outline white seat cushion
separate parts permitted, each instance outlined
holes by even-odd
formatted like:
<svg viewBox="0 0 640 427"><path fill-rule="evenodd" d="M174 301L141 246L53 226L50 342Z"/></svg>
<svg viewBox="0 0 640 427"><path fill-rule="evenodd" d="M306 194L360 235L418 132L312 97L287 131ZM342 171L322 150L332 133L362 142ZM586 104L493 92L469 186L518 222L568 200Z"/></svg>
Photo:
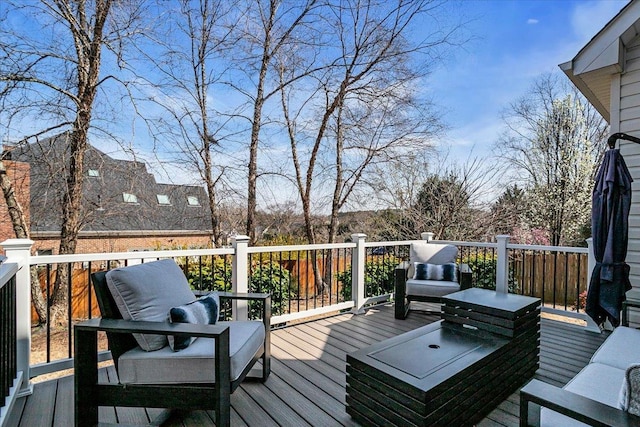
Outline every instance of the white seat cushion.
<svg viewBox="0 0 640 427"><path fill-rule="evenodd" d="M460 290L460 285L456 282L431 280L422 280L408 279L406 283L406 295L413 296L425 296L440 297Z"/></svg>
<svg viewBox="0 0 640 427"><path fill-rule="evenodd" d="M598 363L590 363L567 384L564 389L600 402L613 407L618 407L618 399L620 390L624 381L625 371L611 366ZM541 427L556 427L560 426L567 427L587 426L587 425L555 412L547 408L542 408L540 415L540 423Z"/></svg>
<svg viewBox="0 0 640 427"><path fill-rule="evenodd" d="M148 352L137 347L123 354L119 359L118 373L121 384L169 384L192 383L215 383L215 372L214 363L215 355L213 339L199 338L188 347L178 352L172 351L169 346L156 351ZM229 325L230 347L231 381L237 379L259 349L264 345L265 333L264 324L260 321L233 321L229 322L221 321L217 325Z"/></svg>
<svg viewBox="0 0 640 427"><path fill-rule="evenodd" d="M616 328L594 354L590 361L605 364L624 370L630 365L640 363L640 330L621 326Z"/></svg>

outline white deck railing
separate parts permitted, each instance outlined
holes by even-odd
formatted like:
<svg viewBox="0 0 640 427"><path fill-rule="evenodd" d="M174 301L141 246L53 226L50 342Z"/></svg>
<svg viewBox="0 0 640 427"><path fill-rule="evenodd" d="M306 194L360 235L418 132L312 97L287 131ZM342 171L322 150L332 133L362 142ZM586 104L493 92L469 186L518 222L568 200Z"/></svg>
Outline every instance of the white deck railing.
<svg viewBox="0 0 640 427"><path fill-rule="evenodd" d="M365 234L354 234L350 243L284 246L250 247L246 236L237 236L233 241L233 247L216 249L165 250L161 251L30 256L32 241L12 239L1 243L10 261L16 268L16 302L17 370L22 373L24 379L20 393L27 394L30 389L29 378L47 372L72 367L72 355L62 360L50 360L40 365L30 366L31 331L30 266L79 263L111 265L111 262L118 261L124 265L162 258L211 257L230 257L232 291L237 292L250 292L251 258L262 254L323 251L348 251L348 265L351 275L351 299L331 301L318 307L307 307L298 311L275 315L272 319L272 324L284 323L338 311L350 310L360 314L366 305L389 300L392 296L393 288L378 294L367 295L366 287L367 267L374 258L372 248L395 248L404 248L405 255L412 241L380 242L367 242ZM579 248L517 245L509 244L507 236L497 236L497 243L463 242L437 242L457 245L462 251L466 248L478 251L491 251L494 258L495 284L497 292L507 292L513 267L509 260L516 251L536 251L579 254L587 253L587 248ZM232 308L234 318L240 319L248 317L249 307L240 303ZM423 239L430 240L430 233L423 233ZM581 313L576 317L585 317ZM69 331L69 343L72 336Z"/></svg>
<svg viewBox="0 0 640 427"><path fill-rule="evenodd" d="M19 264L12 262L4 262L0 267L0 426L7 426L8 416L16 400L20 393L25 375L25 359L23 337L18 337L18 319L17 304L20 297L17 292L16 279L16 274L19 270Z"/></svg>

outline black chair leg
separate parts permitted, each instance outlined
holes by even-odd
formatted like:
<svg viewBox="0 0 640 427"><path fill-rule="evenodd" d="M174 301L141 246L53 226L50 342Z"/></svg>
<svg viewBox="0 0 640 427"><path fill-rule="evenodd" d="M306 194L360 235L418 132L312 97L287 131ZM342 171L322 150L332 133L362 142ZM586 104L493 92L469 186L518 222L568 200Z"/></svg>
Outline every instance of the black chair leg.
<svg viewBox="0 0 640 427"><path fill-rule="evenodd" d="M93 426L98 425L98 391L97 393L98 377L97 342L97 333L93 331L80 331L75 329L74 346L75 346L74 393L74 406L75 412L74 417L75 427Z"/></svg>

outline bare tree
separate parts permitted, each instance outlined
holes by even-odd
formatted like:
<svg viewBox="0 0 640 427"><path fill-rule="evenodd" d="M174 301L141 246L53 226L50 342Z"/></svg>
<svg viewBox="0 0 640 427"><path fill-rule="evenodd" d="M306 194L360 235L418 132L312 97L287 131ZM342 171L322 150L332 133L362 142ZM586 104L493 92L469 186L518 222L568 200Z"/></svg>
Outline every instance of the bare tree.
<svg viewBox="0 0 640 427"><path fill-rule="evenodd" d="M9 130L20 119L30 119L36 123L37 129L15 129L24 136L23 141L58 130L68 130L68 164L65 190L61 200L62 213L59 254L75 253L78 234L82 225L80 212L83 191L84 159L88 145L87 140L91 125L99 88L115 77L111 75L101 75L103 52L105 45L116 61L123 59L121 53L123 34L129 33L140 11L136 2L117 2L113 0L42 0L38 3L8 2L4 4L2 18L6 23L9 15L14 25L1 25L0 30L0 85L0 102ZM55 319L64 317L67 303L66 278L69 273L65 265L58 265L52 300L52 314ZM114 14L123 20L108 20Z"/></svg>
<svg viewBox="0 0 640 427"><path fill-rule="evenodd" d="M154 72L144 76L153 87L152 102L162 107L162 112L153 118L146 117L152 125L152 130L164 153L175 153L179 161L186 157L188 165L196 170L207 187L213 240L216 247L223 244L220 198L225 186L225 173L228 166L221 162L214 162L214 158L223 156L219 133L225 123L218 123L219 116L211 108L215 85L227 70L223 57L224 51L235 45L237 3L218 0L181 0L177 12L168 14L167 20L156 27L153 50L141 45L142 66L154 65ZM160 6L166 8L167 4L163 2Z"/></svg>
<svg viewBox="0 0 640 427"><path fill-rule="evenodd" d="M527 220L532 228L542 228L548 233L551 245L572 244L579 238L581 228L589 221L591 192L596 167L605 147L604 141L608 131L606 123L591 105L572 87L554 75L543 75L535 81L529 93L512 104L503 117L508 129L499 142L501 154L514 166L530 200Z"/></svg>
<svg viewBox="0 0 640 427"><path fill-rule="evenodd" d="M422 59L436 60L441 54L441 48L454 44L457 27L434 30L431 37L414 43L408 36L419 20L438 14L442 2L425 1L405 2L380 2L375 0L331 1L326 7L324 25L326 32L321 56L328 65L312 75L314 80L283 87L281 99L283 118L287 128L295 174L294 180L301 199L308 242L315 243L318 237L312 221L313 202L319 205L323 184L331 195L325 204L330 210L328 241L333 243L339 230L338 213L357 192L371 167L401 157L404 153L427 147L429 139L442 128L428 100L417 98L417 86L428 73L430 63ZM288 80L293 72L290 62L281 61L280 70L281 81ZM324 283L316 271L317 292L323 291ZM311 109L315 114L313 120L305 112Z"/></svg>
<svg viewBox="0 0 640 427"><path fill-rule="evenodd" d="M415 97L420 79L426 76L430 63L420 60L427 56L432 62L440 56L442 48L460 41L455 38L458 27L434 29L430 38L416 42L410 40L407 35L420 18L437 15L444 3L435 1L395 2L381 2L373 0L332 2L328 7L326 22L327 32L333 36L332 45L324 47L330 66L314 76L317 83L314 90L304 89L309 95L306 101L301 103L292 93L282 94L283 116L287 126L295 172L295 182L299 192L307 225L306 234L310 242L316 242L316 234L311 219L313 192L318 190L314 182L325 171L329 171L331 185L329 241L335 239L338 226L337 215L364 178L367 170L377 163L388 161L410 151L428 146L428 141L441 127L429 103ZM314 106L318 120L303 128L302 124L309 119L300 112ZM290 99L296 100L299 107L297 112L291 112ZM288 70L282 65L283 75Z"/></svg>
<svg viewBox="0 0 640 427"><path fill-rule="evenodd" d="M433 232L438 239L457 240L486 240L493 229L493 222L488 207L495 189L495 181L499 171L489 160L471 156L464 161L451 161L447 153L437 153L432 150L430 154L408 156L401 161L391 162L378 172L386 178L376 183L372 183L370 197L378 201L380 210L384 218L385 235L390 239L415 239L419 237L419 233L425 231Z"/></svg>
<svg viewBox="0 0 640 427"><path fill-rule="evenodd" d="M258 158L260 142L260 135L264 120L263 111L266 102L273 96L278 94L281 88L309 74L313 68L313 64L307 64L303 67L296 68L296 73L286 81L278 80L277 75L273 72L275 59L280 52L292 45L308 46L313 38L313 28L306 23L315 19L310 17L318 4L319 0L307 0L299 4L290 4L277 0L248 0L251 6L247 8L246 29L237 50L233 52L235 62L238 66L238 71L247 77L229 83L236 91L249 99L251 104L251 114L246 117L251 125L248 162L247 211L246 232L254 244L256 240L255 221L257 202ZM243 56L242 51L246 52Z"/></svg>

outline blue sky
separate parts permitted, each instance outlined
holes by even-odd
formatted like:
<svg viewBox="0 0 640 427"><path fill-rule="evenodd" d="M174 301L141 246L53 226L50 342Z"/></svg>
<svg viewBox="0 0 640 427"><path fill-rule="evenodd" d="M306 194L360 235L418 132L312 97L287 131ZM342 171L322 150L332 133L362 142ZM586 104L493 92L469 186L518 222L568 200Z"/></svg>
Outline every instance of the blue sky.
<svg viewBox="0 0 640 427"><path fill-rule="evenodd" d="M463 0L464 15L472 20L469 24L469 31L475 38L461 49L431 76L429 84L433 89L434 101L445 110L444 118L450 128L445 139L440 143L451 146L452 158L465 159L472 148L474 155L483 156L490 155L491 146L498 137L503 126L500 114L511 102L524 95L536 77L547 72L559 72L558 64L571 60L586 43L612 18L623 8L627 1L607 0L590 1L552 0Z"/></svg>
<svg viewBox="0 0 640 427"><path fill-rule="evenodd" d="M465 32L473 39L461 48L449 49L450 54L426 80L425 85L437 107L443 112L443 118L449 129L445 137L438 141L443 148L451 150L449 160L464 162L470 154L488 159L482 163L490 168L493 163L492 148L504 127L500 114L511 103L526 93L536 77L549 72L561 73L557 65L570 60L626 4L628 0L459 0L449 2L450 14L446 19L468 21ZM140 121L123 124L120 130L124 141L130 141L138 154L137 158L148 163L149 167L161 182L171 180L181 183L194 183L194 177L169 167L164 170L156 163L155 153L151 152L152 140L145 135L145 124ZM110 140L101 141L96 137L92 142L109 154L118 157L130 158L130 151ZM297 200L297 194L291 186L280 198ZM279 182L264 191L283 193L283 188ZM270 157L285 158L285 154L272 153ZM261 151L262 158L268 157L265 150Z"/></svg>

